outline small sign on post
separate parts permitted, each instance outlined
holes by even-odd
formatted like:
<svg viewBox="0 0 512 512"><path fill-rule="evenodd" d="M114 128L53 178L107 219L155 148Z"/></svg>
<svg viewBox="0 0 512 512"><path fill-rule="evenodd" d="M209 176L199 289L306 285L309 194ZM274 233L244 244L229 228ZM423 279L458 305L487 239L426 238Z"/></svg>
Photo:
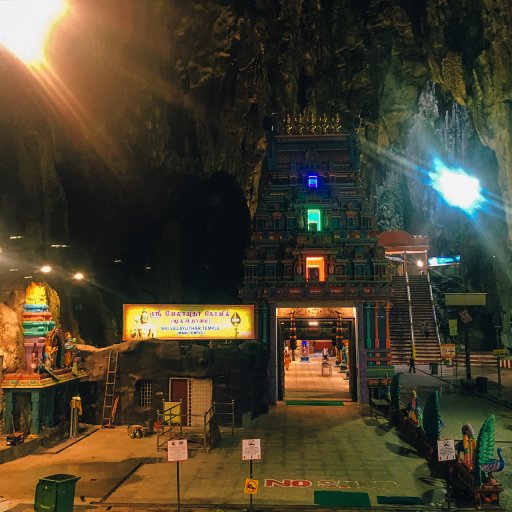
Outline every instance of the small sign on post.
<svg viewBox="0 0 512 512"><path fill-rule="evenodd" d="M181 440L172 440L168 441L167 445L168 459L169 462L176 462L177 490L177 511L180 512L180 483L179 462L184 460L188 460L188 442L185 438Z"/></svg>
<svg viewBox="0 0 512 512"><path fill-rule="evenodd" d="M454 440L450 439L441 440L437 441L438 453L438 461L440 462L444 461L455 460L456 456Z"/></svg>
<svg viewBox="0 0 512 512"><path fill-rule="evenodd" d="M247 440L242 440L242 460L261 460L261 439L249 439Z"/></svg>
<svg viewBox="0 0 512 512"><path fill-rule="evenodd" d="M509 353L507 348L504 348L500 349L495 349L493 350L493 354L496 358L501 359L502 359L508 356Z"/></svg>
<svg viewBox="0 0 512 512"><path fill-rule="evenodd" d="M188 442L185 438L185 440L174 440L168 441L167 445L168 449L168 462L176 462L186 460L188 460Z"/></svg>
<svg viewBox="0 0 512 512"><path fill-rule="evenodd" d="M455 444L453 439L437 440L438 462L447 462L447 493L446 498L448 505L448 510L451 511L451 474L453 469L450 461L455 460L456 458Z"/></svg>
<svg viewBox="0 0 512 512"><path fill-rule="evenodd" d="M258 487L258 480L253 479L253 460L261 460L261 439L247 439L242 441L242 460L250 460L250 472L249 479L246 479L244 489L244 493L249 494L250 505L249 510L253 512L253 495L257 493Z"/></svg>
<svg viewBox="0 0 512 512"><path fill-rule="evenodd" d="M454 359L456 356L456 345L454 344L440 344L440 348L441 356L442 359Z"/></svg>
<svg viewBox="0 0 512 512"><path fill-rule="evenodd" d="M245 494L249 494L253 495L257 494L258 489L259 485L259 481L255 479L246 479L245 483L244 492Z"/></svg>

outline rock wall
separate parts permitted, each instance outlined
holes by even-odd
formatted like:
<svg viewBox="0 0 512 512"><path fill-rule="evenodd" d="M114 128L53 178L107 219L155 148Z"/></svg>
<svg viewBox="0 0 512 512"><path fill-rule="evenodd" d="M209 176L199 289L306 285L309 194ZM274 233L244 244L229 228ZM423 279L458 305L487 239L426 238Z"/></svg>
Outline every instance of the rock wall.
<svg viewBox="0 0 512 512"><path fill-rule="evenodd" d="M78 346L88 377L79 385L84 411L83 421L101 424L109 350L119 353L119 372L116 382L115 395L120 397L116 424L142 423L148 419L156 420L156 409L162 410L162 399L168 400L169 378L211 379L213 386L213 401L225 403L235 400L236 410L236 420L239 425L243 415L249 414L254 417L268 410L267 388L267 351L260 345L253 342L209 348L201 345L181 345L176 341L131 341L115 345L110 349L96 349L87 345ZM139 385L143 381L151 381L152 390L150 406L140 407Z"/></svg>
<svg viewBox="0 0 512 512"><path fill-rule="evenodd" d="M378 186L394 183L386 178L386 149L404 146L426 82L434 81L446 101L453 100L467 108L481 142L495 155L497 166L488 165L488 182L499 179L498 208L505 217L505 229L488 245L505 248L499 255L499 279L507 285L497 289L505 315L512 307L507 290L512 279L512 220L510 205L512 170L510 104L512 97L512 9L509 0L351 0L291 2L287 0L136 2L132 0L73 3L73 16L55 32L48 53L55 82L49 73L39 80L5 52L0 53L0 69L5 79L0 86L0 167L1 171L0 222L3 234L18 230L26 236L22 261L54 256L49 246L54 241L70 243L72 249L62 256L63 267L80 264L93 272L101 294L102 310L90 309L89 318L102 316L109 309L112 325L118 323L121 302L178 302L216 300L221 285L210 277L226 271L208 248L219 231L237 240L239 251L227 267L235 269L221 295L234 297L239 265L248 224L233 227L229 221L211 223L227 200L209 181L220 170L233 177L232 203L225 213L228 220L242 217L238 194L249 211L254 213L266 147L265 131L271 112L340 111L364 141L363 171L367 174L370 196ZM109 343L108 334L89 334L88 342ZM8 241L5 254L17 249Z"/></svg>
<svg viewBox="0 0 512 512"><path fill-rule="evenodd" d="M0 355L3 355L3 370L5 373L14 372L19 369L25 369L25 363L23 337L20 319L16 311L5 305L0 303Z"/></svg>

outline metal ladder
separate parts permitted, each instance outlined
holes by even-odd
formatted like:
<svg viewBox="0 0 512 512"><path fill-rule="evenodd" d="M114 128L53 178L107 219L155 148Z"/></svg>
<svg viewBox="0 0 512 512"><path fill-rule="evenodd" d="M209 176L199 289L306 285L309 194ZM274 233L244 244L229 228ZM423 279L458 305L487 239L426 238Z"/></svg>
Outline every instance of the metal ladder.
<svg viewBox="0 0 512 512"><path fill-rule="evenodd" d="M114 398L117 373L119 356L119 352L116 350L110 350L108 358L108 362L106 380L102 419L102 428L113 428L113 424L118 403L119 397Z"/></svg>

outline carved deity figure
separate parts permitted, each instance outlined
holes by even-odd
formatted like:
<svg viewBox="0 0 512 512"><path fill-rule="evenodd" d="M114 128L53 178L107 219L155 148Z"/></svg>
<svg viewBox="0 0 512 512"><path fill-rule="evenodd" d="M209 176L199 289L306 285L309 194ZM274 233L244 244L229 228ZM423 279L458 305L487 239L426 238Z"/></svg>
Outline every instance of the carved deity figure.
<svg viewBox="0 0 512 512"><path fill-rule="evenodd" d="M331 256L330 256L328 264L328 271L330 275L334 275L335 273L335 262L333 257Z"/></svg>
<svg viewBox="0 0 512 512"><path fill-rule="evenodd" d="M304 229L305 225L305 218L304 214L301 209L298 214L297 220L297 224L299 229Z"/></svg>
<svg viewBox="0 0 512 512"><path fill-rule="evenodd" d="M298 258L297 258L295 266L295 271L297 275L302 275L303 270L302 266L302 262L300 257Z"/></svg>

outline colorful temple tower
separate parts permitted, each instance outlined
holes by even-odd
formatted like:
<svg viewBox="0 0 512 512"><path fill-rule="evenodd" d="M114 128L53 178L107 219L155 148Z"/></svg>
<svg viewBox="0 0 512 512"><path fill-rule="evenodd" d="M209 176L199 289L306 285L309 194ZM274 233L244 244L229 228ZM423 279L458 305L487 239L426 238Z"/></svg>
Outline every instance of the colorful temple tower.
<svg viewBox="0 0 512 512"><path fill-rule="evenodd" d="M65 428L69 420L71 399L78 395L80 380L85 376L85 372L78 364L79 359L76 347L76 340L68 333L64 333L57 324L50 311L45 284L32 282L27 286L22 314L22 321L25 351L25 369L21 368L15 373L5 373L1 385L5 400L3 429L5 434L16 432L25 434L38 435L45 429Z"/></svg>
<svg viewBox="0 0 512 512"><path fill-rule="evenodd" d="M244 261L244 281L240 293L244 303L255 303L258 340L268 345L271 354L270 371L272 401L281 400L284 394L283 347L298 334L298 345L313 351L342 342L349 369L350 394L354 400L368 402L368 380L392 375L389 323L391 292L391 275L384 249L376 243L378 236L372 202L368 197L366 184L359 168L359 155L355 134L344 130L338 118L308 116L287 117L281 124L274 119L269 130L267 164L261 179L259 202L254 216L251 243Z"/></svg>

